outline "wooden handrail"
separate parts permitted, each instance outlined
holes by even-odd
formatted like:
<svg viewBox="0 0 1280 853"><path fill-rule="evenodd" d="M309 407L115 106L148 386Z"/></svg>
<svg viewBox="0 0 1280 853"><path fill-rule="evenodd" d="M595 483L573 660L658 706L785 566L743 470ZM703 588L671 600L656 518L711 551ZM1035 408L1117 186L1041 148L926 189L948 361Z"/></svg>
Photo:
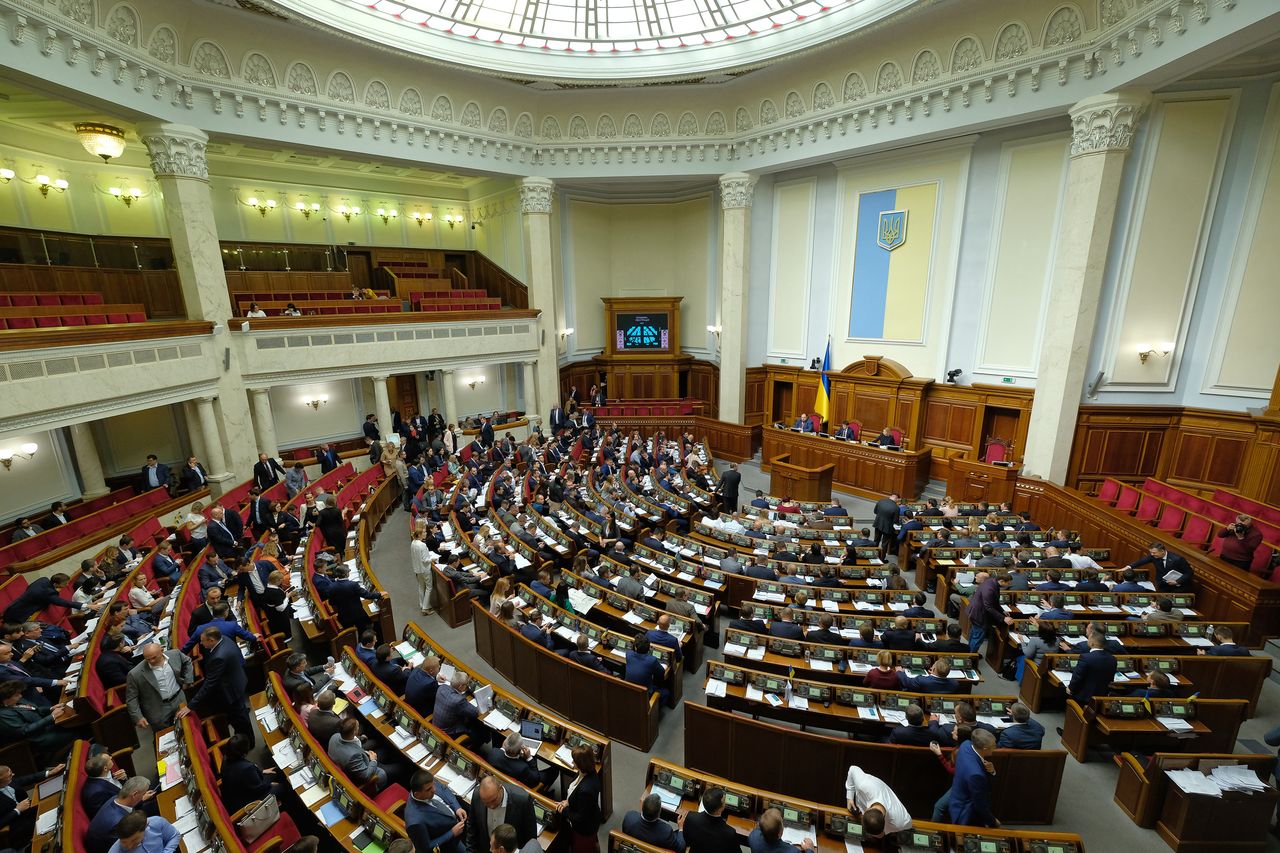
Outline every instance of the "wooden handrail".
<svg viewBox="0 0 1280 853"><path fill-rule="evenodd" d="M109 324L92 326L0 331L0 351L7 351L55 347L131 342L212 334L214 323L207 321L149 321L145 323Z"/></svg>
<svg viewBox="0 0 1280 853"><path fill-rule="evenodd" d="M413 312L370 314L321 315L298 317L245 318L239 317L229 320L229 328L234 332L239 332L242 323L249 322L251 331L278 330L294 331L309 327L327 327L358 325L385 325L389 324L459 322L479 320L494 321L528 320L537 318L542 313L538 310L517 310L504 309L491 311Z"/></svg>

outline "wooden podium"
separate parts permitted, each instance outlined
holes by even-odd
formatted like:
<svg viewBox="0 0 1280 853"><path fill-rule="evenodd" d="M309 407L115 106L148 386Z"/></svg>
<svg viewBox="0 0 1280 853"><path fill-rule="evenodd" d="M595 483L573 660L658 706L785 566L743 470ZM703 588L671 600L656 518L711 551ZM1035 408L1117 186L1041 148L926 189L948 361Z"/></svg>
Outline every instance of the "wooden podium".
<svg viewBox="0 0 1280 853"><path fill-rule="evenodd" d="M1007 467L977 461L955 458L949 460L950 467L947 482L947 491L958 502L971 502L986 501L991 503L1012 502L1020 468L1012 466Z"/></svg>
<svg viewBox="0 0 1280 853"><path fill-rule="evenodd" d="M835 464L829 463L817 468L808 468L790 463L790 453L785 453L770 459L771 473L770 494L780 498L788 496L798 501L807 502L819 502L830 501L832 489L832 474L835 468Z"/></svg>

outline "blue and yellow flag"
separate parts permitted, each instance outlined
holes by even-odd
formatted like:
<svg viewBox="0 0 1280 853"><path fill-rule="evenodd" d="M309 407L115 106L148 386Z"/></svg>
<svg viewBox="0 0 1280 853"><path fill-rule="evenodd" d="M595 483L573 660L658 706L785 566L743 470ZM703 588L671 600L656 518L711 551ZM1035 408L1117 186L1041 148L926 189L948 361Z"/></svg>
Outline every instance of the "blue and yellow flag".
<svg viewBox="0 0 1280 853"><path fill-rule="evenodd" d="M814 411L824 423L829 421L831 392L828 372L831 367L831 355L830 340L828 340L821 367L819 387L814 406Z"/></svg>

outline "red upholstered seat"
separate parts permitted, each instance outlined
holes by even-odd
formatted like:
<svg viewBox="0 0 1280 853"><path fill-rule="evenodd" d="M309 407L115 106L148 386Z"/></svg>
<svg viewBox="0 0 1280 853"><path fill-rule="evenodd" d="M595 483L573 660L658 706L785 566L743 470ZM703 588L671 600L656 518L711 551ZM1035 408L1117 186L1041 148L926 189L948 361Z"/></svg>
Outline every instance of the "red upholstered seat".
<svg viewBox="0 0 1280 853"><path fill-rule="evenodd" d="M1125 484L1121 486L1121 491L1116 504L1117 509L1122 511L1131 513L1136 507L1141 496L1141 492L1134 487Z"/></svg>
<svg viewBox="0 0 1280 853"><path fill-rule="evenodd" d="M12 306L17 307L32 307L37 304L36 295L32 294L11 294L10 298Z"/></svg>
<svg viewBox="0 0 1280 853"><path fill-rule="evenodd" d="M65 305L80 305L84 304L84 298L82 294L74 293L65 293L61 295L61 300L60 304Z"/></svg>
<svg viewBox="0 0 1280 853"><path fill-rule="evenodd" d="M1121 483L1113 478L1107 478L1103 482L1097 496L1098 500L1109 504L1114 505L1120 493L1121 487Z"/></svg>
<svg viewBox="0 0 1280 853"><path fill-rule="evenodd" d="M6 319L9 329L32 329L36 327L35 318L25 317L11 317Z"/></svg>
<svg viewBox="0 0 1280 853"><path fill-rule="evenodd" d="M895 445L902 446L904 432L899 428L890 426L889 431L893 439Z"/></svg>
<svg viewBox="0 0 1280 853"><path fill-rule="evenodd" d="M36 294L36 304L40 306L56 306L61 305L60 294L54 293L50 294Z"/></svg>
<svg viewBox="0 0 1280 853"><path fill-rule="evenodd" d="M1188 514L1182 530L1181 538L1187 543L1201 547L1208 543L1214 532L1214 525L1211 520L1197 514Z"/></svg>
<svg viewBox="0 0 1280 853"><path fill-rule="evenodd" d="M105 316L107 317L107 322L113 324L123 324L129 322L127 313L109 313Z"/></svg>
<svg viewBox="0 0 1280 853"><path fill-rule="evenodd" d="M989 464L1006 461L1007 449L1003 443L992 441L987 444L983 456L983 461Z"/></svg>
<svg viewBox="0 0 1280 853"><path fill-rule="evenodd" d="M1176 531L1181 530L1187 517L1186 511L1172 503L1164 503L1161 507L1161 511L1156 524L1157 529L1167 531Z"/></svg>
<svg viewBox="0 0 1280 853"><path fill-rule="evenodd" d="M12 305L12 303L9 294L0 294L0 307L8 307Z"/></svg>
<svg viewBox="0 0 1280 853"><path fill-rule="evenodd" d="M1143 494L1140 498L1135 514L1135 518L1140 521L1152 521L1158 516L1162 503L1159 499L1147 494Z"/></svg>
<svg viewBox="0 0 1280 853"><path fill-rule="evenodd" d="M38 328L49 328L60 327L62 324L62 318L58 317L41 316L36 318L36 324Z"/></svg>
<svg viewBox="0 0 1280 853"><path fill-rule="evenodd" d="M66 326L82 326L86 325L85 318L84 316L76 315L70 315L63 318Z"/></svg>
<svg viewBox="0 0 1280 853"><path fill-rule="evenodd" d="M105 300L103 294L93 293L85 293L83 296L83 304L87 305L96 304L105 304Z"/></svg>

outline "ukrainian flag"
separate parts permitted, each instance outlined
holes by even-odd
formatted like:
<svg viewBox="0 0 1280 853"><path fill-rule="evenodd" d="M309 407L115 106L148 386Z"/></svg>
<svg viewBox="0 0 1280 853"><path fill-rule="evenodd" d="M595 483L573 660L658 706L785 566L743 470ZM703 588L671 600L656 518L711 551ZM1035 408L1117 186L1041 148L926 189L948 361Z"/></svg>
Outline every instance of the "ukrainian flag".
<svg viewBox="0 0 1280 853"><path fill-rule="evenodd" d="M814 406L814 411L824 423L829 421L831 392L828 372L831 367L831 349L830 340L828 340L821 368L819 387Z"/></svg>
<svg viewBox="0 0 1280 853"><path fill-rule="evenodd" d="M856 221L855 248L849 333L851 338L903 341L922 341L939 185L928 183L919 185L859 194Z"/></svg>

